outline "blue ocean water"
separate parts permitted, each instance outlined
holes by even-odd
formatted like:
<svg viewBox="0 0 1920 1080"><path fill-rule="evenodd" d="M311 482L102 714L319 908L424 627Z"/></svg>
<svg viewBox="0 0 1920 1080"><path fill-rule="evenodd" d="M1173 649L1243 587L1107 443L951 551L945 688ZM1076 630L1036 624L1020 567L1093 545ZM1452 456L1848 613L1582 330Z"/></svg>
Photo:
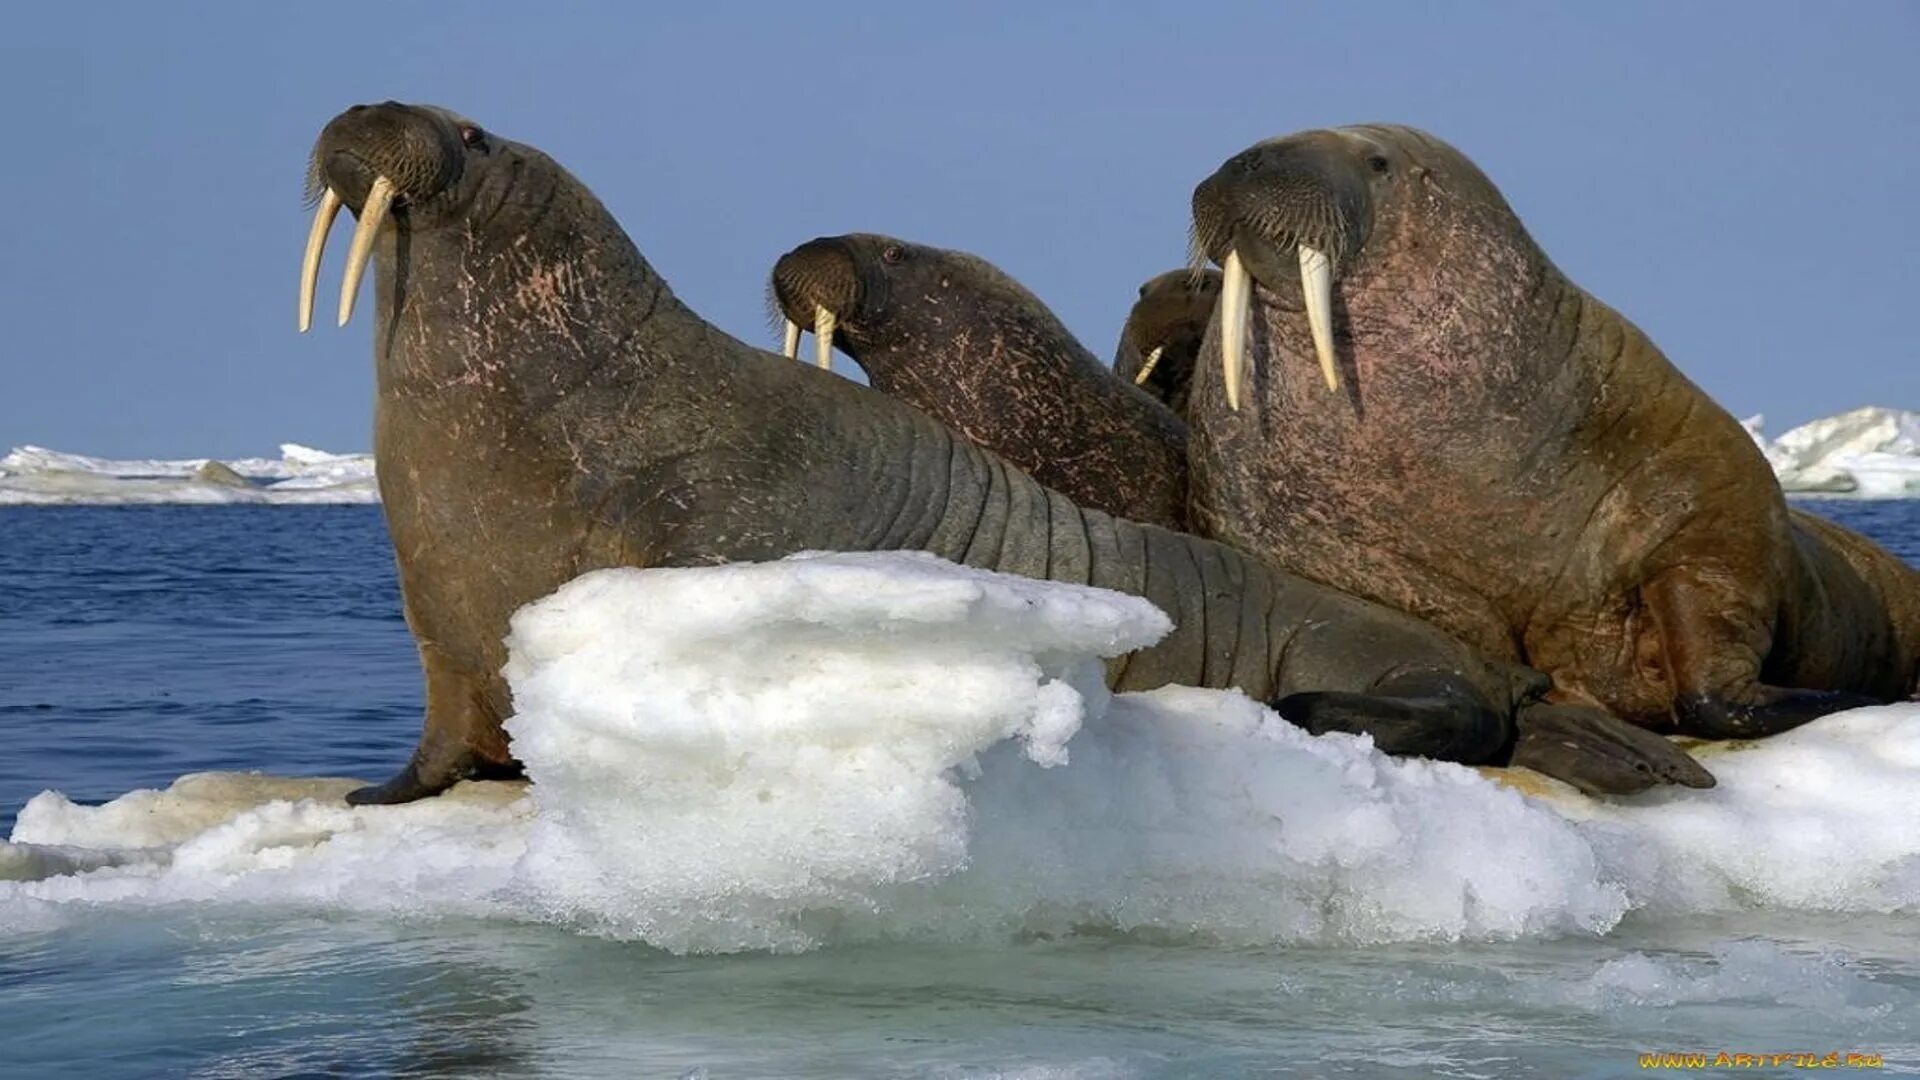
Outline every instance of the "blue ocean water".
<svg viewBox="0 0 1920 1080"><path fill-rule="evenodd" d="M9 828L21 802L46 786L79 799L97 802L136 787L163 786L182 773L210 769L257 769L275 774L385 776L406 759L419 729L420 691L417 661L400 611L392 556L378 506L0 507L0 722L9 750L0 761L0 830Z"/></svg>
<svg viewBox="0 0 1920 1080"><path fill-rule="evenodd" d="M1613 1076L1636 1071L1635 1051L1720 1046L1739 1036L1768 1049L1876 1051L1896 1065L1920 1063L1920 943L1911 916L1773 914L1626 923L1606 937L1472 945L1235 949L1093 937L975 950L904 946L830 950L798 956L681 957L552 928L433 917L414 919L185 908L135 916L116 910L52 931L0 931L0 1075L144 1075L1129 1076ZM48 787L94 802L204 769L382 778L406 758L417 731L421 692L378 507L0 508L0 833L27 798ZM1920 503L1807 502L1920 564Z"/></svg>

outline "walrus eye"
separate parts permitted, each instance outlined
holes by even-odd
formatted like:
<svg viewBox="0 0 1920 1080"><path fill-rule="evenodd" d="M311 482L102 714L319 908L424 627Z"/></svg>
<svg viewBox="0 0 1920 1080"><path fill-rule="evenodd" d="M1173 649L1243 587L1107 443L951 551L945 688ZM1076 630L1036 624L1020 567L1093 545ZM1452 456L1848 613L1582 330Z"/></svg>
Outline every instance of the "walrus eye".
<svg viewBox="0 0 1920 1080"><path fill-rule="evenodd" d="M883 249L881 256L884 262L890 265L897 265L904 260L905 253L901 245L889 245Z"/></svg>
<svg viewBox="0 0 1920 1080"><path fill-rule="evenodd" d="M1376 154L1369 157L1368 164L1371 170L1377 174L1386 174L1390 168L1390 164L1384 156Z"/></svg>
<svg viewBox="0 0 1920 1080"><path fill-rule="evenodd" d="M486 145L486 135L479 127L471 125L462 125L459 130L460 137L464 145L470 148L479 148L484 149Z"/></svg>

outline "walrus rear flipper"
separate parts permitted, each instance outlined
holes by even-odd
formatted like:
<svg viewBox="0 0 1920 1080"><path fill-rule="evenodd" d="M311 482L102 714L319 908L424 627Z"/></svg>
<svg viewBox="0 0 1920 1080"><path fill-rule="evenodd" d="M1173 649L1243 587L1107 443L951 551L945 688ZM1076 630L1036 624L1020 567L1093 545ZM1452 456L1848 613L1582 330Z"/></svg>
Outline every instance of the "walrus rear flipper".
<svg viewBox="0 0 1920 1080"><path fill-rule="evenodd" d="M1676 728L1681 734L1715 740L1760 738L1792 729L1825 715L1854 708L1885 704L1882 700L1866 695L1849 692L1784 688L1755 684L1753 696L1758 700L1750 703L1704 694L1685 696L1676 700L1674 710Z"/></svg>
<svg viewBox="0 0 1920 1080"><path fill-rule="evenodd" d="M1786 731L1830 713L1884 702L1856 692L1780 687L1761 682L1761 658L1767 653L1766 631L1755 627L1752 607L1732 585L1734 577L1691 568L1667 572L1644 587L1643 596L1658 628L1668 681L1675 689L1671 715L1680 734L1715 740L1760 738Z"/></svg>
<svg viewBox="0 0 1920 1080"><path fill-rule="evenodd" d="M1514 728L1505 710L1496 710L1476 687L1455 672L1424 669L1394 673L1379 680L1366 692L1298 692L1278 699L1272 707L1284 718L1316 735L1335 731L1372 736L1378 750L1394 756L1415 756L1472 764L1489 761L1511 742Z"/></svg>
<svg viewBox="0 0 1920 1080"><path fill-rule="evenodd" d="M1664 737L1621 720L1600 709L1589 706L1537 703L1522 707L1518 718L1519 737L1508 765L1524 767L1565 782L1590 795L1632 795L1664 782L1694 788L1712 788L1716 778L1682 749Z"/></svg>

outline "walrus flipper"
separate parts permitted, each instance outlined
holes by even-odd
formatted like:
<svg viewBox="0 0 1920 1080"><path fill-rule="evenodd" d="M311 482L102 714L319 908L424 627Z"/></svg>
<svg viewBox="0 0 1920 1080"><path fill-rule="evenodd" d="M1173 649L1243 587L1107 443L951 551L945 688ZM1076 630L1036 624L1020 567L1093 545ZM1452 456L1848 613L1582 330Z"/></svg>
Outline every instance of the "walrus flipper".
<svg viewBox="0 0 1920 1080"><path fill-rule="evenodd" d="M431 740L423 740L408 763L390 779L380 784L355 789L347 794L346 801L352 805L398 805L438 795L464 779L518 779L525 774L519 763L493 763L470 751L456 751L453 755L433 754Z"/></svg>
<svg viewBox="0 0 1920 1080"><path fill-rule="evenodd" d="M1316 735L1334 732L1371 735L1378 749L1392 756L1417 756L1470 764L1487 762L1510 744L1515 730L1506 710L1496 709L1475 686L1455 672L1427 669L1400 670L1381 679L1365 692L1316 691L1288 694L1271 705L1282 717Z"/></svg>
<svg viewBox="0 0 1920 1080"><path fill-rule="evenodd" d="M471 779L513 779L523 775L523 769L511 756L495 710L489 707L485 682L467 676L433 644L422 644L420 653L426 680L426 719L423 734L409 762L386 782L353 790L345 797L351 805L387 805L405 803L437 795L461 781Z"/></svg>
<svg viewBox="0 0 1920 1080"><path fill-rule="evenodd" d="M346 794L346 801L351 805L398 805L437 795L465 777L458 769L449 770L423 766L420 752L416 751L412 759L397 773L385 782L356 789Z"/></svg>
<svg viewBox="0 0 1920 1080"><path fill-rule="evenodd" d="M1522 707L1518 720L1519 737L1508 765L1526 767L1569 784L1589 795L1628 795L1666 782L1692 788L1712 788L1717 783L1712 774L1678 746L1663 737L1619 719L1597 707L1538 703Z"/></svg>
<svg viewBox="0 0 1920 1080"><path fill-rule="evenodd" d="M1884 702L1857 692L1779 687L1760 682L1761 657L1766 653L1766 632L1754 625L1750 608L1730 586L1731 576L1683 569L1663 575L1643 588L1643 596L1659 630L1668 680L1675 689L1671 713L1679 733L1714 740L1759 738L1786 731L1830 713Z"/></svg>
<svg viewBox="0 0 1920 1080"><path fill-rule="evenodd" d="M1795 728L1822 716L1854 708L1886 704L1878 698L1850 692L1785 688L1756 684L1752 689L1753 702L1742 702L1703 693L1676 698L1674 710L1677 730L1684 735L1716 740L1761 738Z"/></svg>

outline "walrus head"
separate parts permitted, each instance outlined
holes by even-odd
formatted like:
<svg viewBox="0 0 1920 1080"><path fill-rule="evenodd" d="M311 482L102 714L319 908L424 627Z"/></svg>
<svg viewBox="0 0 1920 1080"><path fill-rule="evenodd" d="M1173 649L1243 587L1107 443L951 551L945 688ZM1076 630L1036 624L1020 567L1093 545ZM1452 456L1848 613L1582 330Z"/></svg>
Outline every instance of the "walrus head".
<svg viewBox="0 0 1920 1080"><path fill-rule="evenodd" d="M1180 412L1184 411L1200 347L1220 294L1222 276L1218 271L1181 269L1161 274L1142 285L1125 324L1114 362L1115 372Z"/></svg>
<svg viewBox="0 0 1920 1080"><path fill-rule="evenodd" d="M815 358L820 367L829 367L832 347L836 344L872 373L863 345L897 344L889 319L895 297L937 296L963 284L946 302L959 303L961 296L973 312L1006 323L1035 318L1054 319L1050 311L1026 288L987 261L969 253L933 247L878 234L849 234L812 240L787 253L775 264L770 283L770 300L784 322L784 350L789 359L797 356L800 331L810 328L816 337ZM1071 337L1057 323L1047 329L1058 337Z"/></svg>
<svg viewBox="0 0 1920 1080"><path fill-rule="evenodd" d="M333 222L343 205L353 210L358 220L342 284L338 321L347 324L376 237L389 222L416 231L465 217L488 180L502 171L472 167L473 163L509 146L492 140L481 127L447 109L390 102L352 107L325 125L308 161L308 197L318 205L302 263L299 304L299 330L309 329L320 259Z"/></svg>
<svg viewBox="0 0 1920 1080"><path fill-rule="evenodd" d="M1195 262L1211 259L1222 267L1221 349L1227 404L1237 410L1243 387L1250 290L1255 282L1278 297L1297 297L1327 389L1340 388L1335 321L1336 284L1345 296L1359 277L1371 288L1445 292L1446 285L1430 272L1416 284L1409 275L1444 267L1489 268L1492 263L1476 245L1494 245L1516 232L1516 221L1490 182L1458 151L1426 133L1402 126L1364 125L1330 130L1315 130L1264 141L1230 158L1194 190L1192 237Z"/></svg>

